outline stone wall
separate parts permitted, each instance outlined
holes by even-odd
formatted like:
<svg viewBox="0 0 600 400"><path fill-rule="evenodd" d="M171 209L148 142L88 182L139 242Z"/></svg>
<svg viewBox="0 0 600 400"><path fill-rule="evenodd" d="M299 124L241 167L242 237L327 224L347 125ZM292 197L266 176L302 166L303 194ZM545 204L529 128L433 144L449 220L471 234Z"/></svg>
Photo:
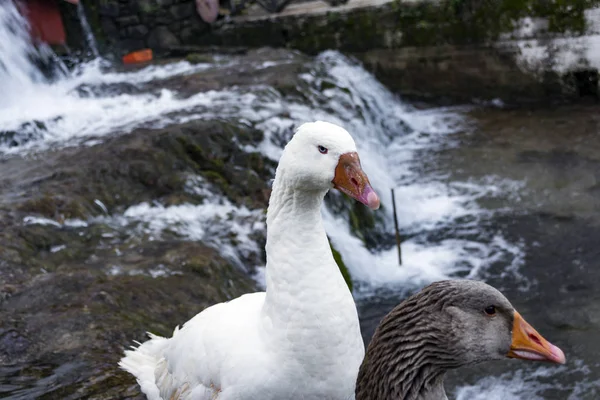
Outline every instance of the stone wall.
<svg viewBox="0 0 600 400"><path fill-rule="evenodd" d="M488 100L499 98L508 103L536 102L598 96L598 72L600 66L600 17L600 0L467 0L350 0L344 5L333 7L324 2L294 3L279 14L268 14L256 7L243 15L221 20L209 27L196 14L194 0L83 0L88 16L100 44L119 55L141 48L151 47L158 55L183 46L259 47L286 47L314 54L330 49L336 49L359 59L389 87L402 94L437 100L463 101L475 99ZM79 28L79 21L71 18L67 28L76 33ZM68 32L69 39L80 38L80 34ZM72 5L65 14L73 13Z"/></svg>
<svg viewBox="0 0 600 400"><path fill-rule="evenodd" d="M105 51L121 55L131 51L150 47L158 53L165 52L177 46L198 44L198 39L208 32L209 26L201 20L196 11L194 0L82 0L87 18L93 30L100 47ZM65 22L69 46L77 50L85 46L76 8L69 4L61 4L61 9Z"/></svg>
<svg viewBox="0 0 600 400"><path fill-rule="evenodd" d="M338 49L359 59L386 85L399 93L442 102L501 99L507 103L571 100L598 95L598 71L600 64L600 18L599 0L574 0L567 2L556 0L525 0L517 2L510 0L377 0L357 2L350 0L347 4L336 8L325 8L312 4L276 16L256 15L238 17L201 37L199 43L226 46L269 46L294 48L313 55L328 49Z"/></svg>

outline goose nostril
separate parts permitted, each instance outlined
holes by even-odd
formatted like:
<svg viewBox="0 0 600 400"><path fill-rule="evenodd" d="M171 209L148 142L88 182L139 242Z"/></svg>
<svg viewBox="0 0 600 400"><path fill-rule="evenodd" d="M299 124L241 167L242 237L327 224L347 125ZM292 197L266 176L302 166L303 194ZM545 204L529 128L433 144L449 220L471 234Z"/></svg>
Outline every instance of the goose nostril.
<svg viewBox="0 0 600 400"><path fill-rule="evenodd" d="M359 185L358 181L354 178L351 178L351 183L356 186L360 186Z"/></svg>
<svg viewBox="0 0 600 400"><path fill-rule="evenodd" d="M539 345L541 345L542 344L540 339L539 339L537 335L533 334L529 334L529 338L533 341Z"/></svg>

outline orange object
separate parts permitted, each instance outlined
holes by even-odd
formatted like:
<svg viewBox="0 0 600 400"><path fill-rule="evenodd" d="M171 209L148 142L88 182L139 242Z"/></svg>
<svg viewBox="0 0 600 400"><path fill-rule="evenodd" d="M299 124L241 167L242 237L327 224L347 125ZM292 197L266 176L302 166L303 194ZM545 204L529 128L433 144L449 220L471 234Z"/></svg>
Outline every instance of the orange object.
<svg viewBox="0 0 600 400"><path fill-rule="evenodd" d="M129 53L122 57L123 64L130 64L147 62L153 60L153 54L151 49L144 49Z"/></svg>
<svg viewBox="0 0 600 400"><path fill-rule="evenodd" d="M64 44L66 40L64 27L58 6L56 0L29 0L23 4L26 10L25 13L29 22L32 36L39 40L49 44L58 45Z"/></svg>

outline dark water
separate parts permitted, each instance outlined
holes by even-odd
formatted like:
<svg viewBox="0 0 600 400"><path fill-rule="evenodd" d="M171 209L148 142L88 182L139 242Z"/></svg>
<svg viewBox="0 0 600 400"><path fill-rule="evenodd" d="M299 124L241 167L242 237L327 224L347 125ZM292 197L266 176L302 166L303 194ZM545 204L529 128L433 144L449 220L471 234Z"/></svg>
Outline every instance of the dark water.
<svg viewBox="0 0 600 400"><path fill-rule="evenodd" d="M524 262L516 274L505 274L506 260L499 261L483 274L487 282L501 290L525 318L545 337L565 351L567 364L561 367L509 360L462 369L449 374L446 384L448 393L454 395L463 386L462 399L600 399L600 309L600 182L600 106L580 106L543 110L514 110L488 109L470 112L471 127L459 136L460 146L440 151L436 156L437 168L448 172L449 181L455 179L481 178L490 175L523 182L522 186L499 201L497 196L479 199L480 206L495 212L483 222L482 230L502 232L507 241L520 244L525 253ZM382 316L415 289L407 288L360 304L360 311L365 340L369 338Z"/></svg>

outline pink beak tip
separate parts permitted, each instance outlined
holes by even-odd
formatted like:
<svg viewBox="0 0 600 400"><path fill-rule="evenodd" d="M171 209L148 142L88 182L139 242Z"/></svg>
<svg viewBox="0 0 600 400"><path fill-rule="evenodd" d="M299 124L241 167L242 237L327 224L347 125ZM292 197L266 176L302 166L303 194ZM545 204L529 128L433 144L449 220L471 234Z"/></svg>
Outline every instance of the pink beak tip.
<svg viewBox="0 0 600 400"><path fill-rule="evenodd" d="M379 197L369 184L367 184L364 189L362 194L358 198L359 201L366 205L373 210L377 210L380 206L380 199Z"/></svg>
<svg viewBox="0 0 600 400"><path fill-rule="evenodd" d="M379 209L380 205L380 200L378 195L373 191L371 191L367 196L367 204L372 210L376 210Z"/></svg>
<svg viewBox="0 0 600 400"><path fill-rule="evenodd" d="M553 357L553 361L559 364L565 364L566 362L566 358L563 351L558 347L554 345L551 344L551 350Z"/></svg>

